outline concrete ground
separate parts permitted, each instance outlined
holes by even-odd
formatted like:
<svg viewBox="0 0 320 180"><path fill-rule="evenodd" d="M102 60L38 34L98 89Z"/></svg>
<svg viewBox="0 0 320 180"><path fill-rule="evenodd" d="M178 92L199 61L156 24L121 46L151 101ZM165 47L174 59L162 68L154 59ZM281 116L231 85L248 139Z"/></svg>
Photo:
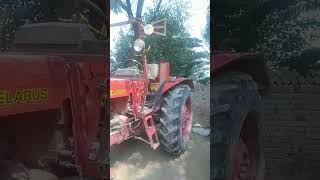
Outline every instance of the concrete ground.
<svg viewBox="0 0 320 180"><path fill-rule="evenodd" d="M209 137L205 137L192 133L187 151L179 157L171 156L160 148L155 151L146 144L137 140L131 140L119 145L112 147L111 154L111 171L113 172L115 180L156 180L209 180L210 174L210 142Z"/></svg>

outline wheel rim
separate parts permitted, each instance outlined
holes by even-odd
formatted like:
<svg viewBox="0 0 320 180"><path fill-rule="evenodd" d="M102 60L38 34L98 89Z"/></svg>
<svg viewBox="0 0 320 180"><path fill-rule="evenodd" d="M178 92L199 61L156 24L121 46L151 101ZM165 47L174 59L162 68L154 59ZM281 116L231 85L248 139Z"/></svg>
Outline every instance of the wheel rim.
<svg viewBox="0 0 320 180"><path fill-rule="evenodd" d="M189 141L189 137L191 130L191 123L192 119L191 114L191 102L190 98L188 98L185 103L182 107L181 116L181 126L182 136L184 143L187 143Z"/></svg>
<svg viewBox="0 0 320 180"><path fill-rule="evenodd" d="M248 179L249 177L250 160L249 151L247 146L244 142L242 138L241 137L237 146L234 159L234 163L232 176L232 180L237 180Z"/></svg>

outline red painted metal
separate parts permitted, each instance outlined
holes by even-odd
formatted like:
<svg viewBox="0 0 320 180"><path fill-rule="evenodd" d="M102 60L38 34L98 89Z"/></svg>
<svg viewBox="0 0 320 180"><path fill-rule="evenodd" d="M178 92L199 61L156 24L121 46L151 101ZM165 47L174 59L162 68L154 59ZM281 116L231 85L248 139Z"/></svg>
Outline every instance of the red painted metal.
<svg viewBox="0 0 320 180"><path fill-rule="evenodd" d="M249 173L250 162L249 157L249 152L247 147L242 138L240 138L239 142L237 145L235 153L233 170L232 179L230 180L238 180L242 178L247 180Z"/></svg>
<svg viewBox="0 0 320 180"><path fill-rule="evenodd" d="M145 86L147 86L144 81L133 81L132 84L133 91L132 92L132 112L135 114L137 118L143 118L144 114L143 109L144 111L144 104L143 104L145 99L144 94Z"/></svg>
<svg viewBox="0 0 320 180"><path fill-rule="evenodd" d="M128 96L132 93L132 87L131 89L132 82L129 80L123 79L119 79L111 78L110 81L110 97L111 99L116 98Z"/></svg>
<svg viewBox="0 0 320 180"><path fill-rule="evenodd" d="M186 143L189 141L190 133L191 133L192 117L191 104L191 100L192 99L188 98L182 108L181 113L181 125L182 135L184 143Z"/></svg>
<svg viewBox="0 0 320 180"><path fill-rule="evenodd" d="M121 100L120 97L130 97L130 104L133 113L137 119L143 120L143 126L140 126L136 129L129 131L131 128L130 123L119 131L114 133L110 133L110 146L115 144L119 144L128 139L134 137L139 134L142 127L144 129L148 137L147 143L155 150L159 145L158 138L156 132L156 130L152 116L153 111L144 111L144 107L142 103L143 93L145 85L144 79L138 80L121 79L111 78L110 81L110 89L111 107L114 100L116 102ZM185 141L187 141L188 134L190 134L191 130L191 102L186 102L186 108L183 109L183 116L185 121L183 121L184 127L183 131L185 136ZM167 82L164 87L162 93L164 93L180 84L192 84L192 80L184 78L178 78L178 79Z"/></svg>
<svg viewBox="0 0 320 180"><path fill-rule="evenodd" d="M220 54L214 54L211 62L211 75L212 77L216 75L221 71L232 68L237 70L240 71L250 74L254 79L260 86L261 87L269 87L270 84L265 61L260 55L252 53L233 54L227 53L222 53Z"/></svg>
<svg viewBox="0 0 320 180"><path fill-rule="evenodd" d="M156 78L159 83L160 83L166 80L167 81L164 86L162 90L162 94L168 91L172 88L177 86L178 85L183 84L187 84L191 87L193 87L193 83L192 79L188 78L170 78L170 70L169 63L167 62L160 62L159 73L159 74L158 78Z"/></svg>
<svg viewBox="0 0 320 180"><path fill-rule="evenodd" d="M131 106L133 114L138 118L144 118L146 114L143 112L141 112L142 102L143 92L144 86L144 82L143 80L137 81L132 81L124 79L113 79L113 77L110 81L110 92L119 90L124 90L126 91L121 91L122 94L111 95L111 99L116 101L121 99L118 97L129 96L131 100ZM126 133L118 132L120 133L114 133L110 135L110 145L117 144L119 144L125 140L134 136L134 133L127 131L131 127L127 126L122 129L122 131Z"/></svg>
<svg viewBox="0 0 320 180"><path fill-rule="evenodd" d="M167 62L160 62L159 69L159 81L160 83L164 81L165 79L166 81L170 80L169 74L170 66L169 68L169 63Z"/></svg>
<svg viewBox="0 0 320 180"><path fill-rule="evenodd" d="M1 86L0 93L0 101L4 102L8 102L8 99L13 98L17 99L17 92L32 89L43 88L47 90L47 97L42 100L33 101L28 102L25 94L20 97L21 101L16 100L16 103L3 103L0 106L0 118L12 115L59 109L62 107L64 101L69 100L71 101L72 132L74 140L74 152L75 164L79 167L82 174L91 177L99 177L98 171L96 167L88 162L88 155L90 143L97 134L98 127L100 100L97 90L97 85L107 77L106 72L107 66L105 56L77 55L34 55L12 54L0 54L0 82ZM31 122L34 118L30 118Z"/></svg>
<svg viewBox="0 0 320 180"><path fill-rule="evenodd" d="M149 139L149 144L154 150L158 148L160 144L158 139L156 130L152 116L151 112L148 113L147 112L143 119L144 127L146 132Z"/></svg>
<svg viewBox="0 0 320 180"><path fill-rule="evenodd" d="M0 101L2 102L0 106L0 116L5 116L28 112L58 108L60 106L64 96L70 97L70 94L66 94L66 91L64 85L65 68L62 63L62 59L58 57L42 56L28 55L0 55L1 62L0 69L0 81L2 93L0 93ZM8 98L5 97L11 97L15 96L17 90L27 89L31 89L34 88L48 88L48 101L39 101L36 103L27 102L23 103L8 103ZM4 90L9 93L6 95L4 94ZM60 71L62 74L54 73Z"/></svg>
<svg viewBox="0 0 320 180"><path fill-rule="evenodd" d="M190 86L191 87L193 87L193 83L192 79L186 78L176 78L178 79L168 81L164 86L163 91L162 89L162 94L177 86L182 84L186 84Z"/></svg>
<svg viewBox="0 0 320 180"><path fill-rule="evenodd" d="M144 83L145 83L143 79L139 80L120 79L112 78L110 80L110 90L111 106L116 103L116 102L121 100L120 97L130 97L131 102L130 102L133 114L139 119L143 119L147 115L143 112L140 110L143 109L142 100L144 88L145 87ZM138 131L133 132L128 130L131 129L131 124L129 123L125 126L120 130L116 132L110 134L110 146L114 145L115 144L119 144L128 139L134 137L137 132L138 134Z"/></svg>
<svg viewBox="0 0 320 180"><path fill-rule="evenodd" d="M240 61L245 58L250 58L251 61L260 60L260 59L256 58L259 56L256 54L249 54L251 53L243 54L234 54L226 53L222 53L220 54L214 54L212 61L213 62L212 67L213 72L215 72L224 67L230 65L230 63L236 63ZM253 57L255 58L252 58Z"/></svg>
<svg viewBox="0 0 320 180"><path fill-rule="evenodd" d="M120 107L121 101L121 97L128 97L128 106L130 119L128 123L124 125L122 124L120 130L112 132L110 135L110 146L120 143L130 138L140 139L148 144L154 149L158 148L160 144L158 139L153 116L155 112L160 109L153 110L146 98L149 93L149 68L146 55L148 50L144 50L141 53L141 59L144 71L143 78L138 78L116 79L111 78L110 83L110 87L111 107ZM185 78L170 78L169 73L169 62L160 62L159 75L152 83L159 84L166 81L160 95L181 84L189 84L192 88L192 80ZM187 141L187 137L191 130L191 101L189 108L188 103L183 110L183 118L182 122L183 126L184 140ZM138 38L144 39L144 33L142 24L140 19L136 19L131 23L136 23L138 30ZM145 132L148 138L148 141L138 136L141 132ZM120 111L115 108L113 115ZM118 122L115 116L112 122ZM115 130L120 127L114 127ZM140 123L137 125L134 123Z"/></svg>

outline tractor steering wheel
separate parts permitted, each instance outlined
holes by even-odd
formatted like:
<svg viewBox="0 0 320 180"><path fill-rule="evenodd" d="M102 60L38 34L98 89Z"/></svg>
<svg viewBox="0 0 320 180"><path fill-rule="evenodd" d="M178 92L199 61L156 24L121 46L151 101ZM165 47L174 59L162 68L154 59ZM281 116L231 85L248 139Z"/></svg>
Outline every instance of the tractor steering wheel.
<svg viewBox="0 0 320 180"><path fill-rule="evenodd" d="M134 59L127 59L125 62L126 67L136 67L139 71L142 75L144 71L144 67L142 63ZM135 66L137 65L140 67Z"/></svg>

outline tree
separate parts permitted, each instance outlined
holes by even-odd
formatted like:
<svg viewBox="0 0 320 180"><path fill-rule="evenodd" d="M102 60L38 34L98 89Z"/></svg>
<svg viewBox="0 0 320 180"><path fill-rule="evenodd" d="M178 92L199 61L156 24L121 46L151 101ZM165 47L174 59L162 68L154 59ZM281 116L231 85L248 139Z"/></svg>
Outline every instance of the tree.
<svg viewBox="0 0 320 180"><path fill-rule="evenodd" d="M282 9L276 9L269 13L257 27L258 35L258 39L256 45L252 49L263 54L269 61L269 66L275 69L285 67L285 68L294 69L301 73L303 73L309 70L315 70L319 69L320 51L319 40L318 40L320 32L319 30L320 26L319 14L319 3L311 1L310 2L304 1L296 1Z"/></svg>
<svg viewBox="0 0 320 180"><path fill-rule="evenodd" d="M0 10L1 8L0 15L1 13L0 20L1 24L0 26L1 48L3 51L5 47L12 39L18 27L24 24L32 23L35 22L40 21L43 19L44 15L38 3L38 1L21 1L21 0L13 2L9 2L1 0L0 3Z"/></svg>
<svg viewBox="0 0 320 180"><path fill-rule="evenodd" d="M229 38L233 39L233 38L241 40L241 46L235 50L240 51L247 51L254 40L255 36L255 27L257 23L257 11L259 4L260 0L249 0L245 1L229 0L216 0L213 5L215 8L215 22L216 28L215 33L213 33L215 41L212 43L216 50L220 44L224 39Z"/></svg>
<svg viewBox="0 0 320 180"><path fill-rule="evenodd" d="M218 0L214 6L216 7L216 20L217 32L214 34L216 38L214 45L218 45L224 38L235 38L240 40L240 46L235 50L245 52L257 52L261 54L267 59L267 63L270 69L287 68L302 71L319 68L318 61L319 55L315 52L320 52L317 48L320 48L316 46L317 42L309 37L318 37L320 23L317 17L319 17L319 6L318 2L314 1L284 0L280 1L276 0L266 0L262 1L256 0L243 1L229 0L226 1ZM306 56L307 52L312 52L313 56ZM307 58L309 60L303 60Z"/></svg>
<svg viewBox="0 0 320 180"><path fill-rule="evenodd" d="M206 24L205 28L203 32L203 37L207 45L210 46L210 32L211 34L210 27L210 19L211 21L210 14L210 4L207 9L207 13L206 20L207 21Z"/></svg>
<svg viewBox="0 0 320 180"><path fill-rule="evenodd" d="M150 8L143 14L142 19L145 24L165 18L167 19L167 33L166 37L152 36L146 36L145 39L146 45L151 47L151 48L147 56L150 63L158 63L162 61L170 62L170 73L174 76L191 77L199 79L195 72L197 67L197 71L201 71L202 66L204 63L203 58L208 58L208 53L194 50L194 48L201 46L202 41L195 38L191 38L186 26L186 22L188 14L185 10L187 8L185 2L175 1L168 2L160 7L159 4L162 1L158 1L154 6ZM133 28L128 33L120 32L119 38L116 44L116 48L113 54L118 66L121 66L125 60L131 57L132 44L135 38L136 32L133 25ZM202 83L206 83L209 81L209 77L200 79Z"/></svg>
<svg viewBox="0 0 320 180"><path fill-rule="evenodd" d="M141 19L143 6L144 4L144 0L137 0L137 5L136 12L135 16L134 16L132 8L132 2L129 0L127 0L124 2L120 0L111 0L111 10L112 10L117 13L121 12L121 10L123 10L127 13L128 17L128 19ZM133 28L135 36L137 37L138 35L138 26L137 22L132 22L131 24Z"/></svg>
<svg viewBox="0 0 320 180"><path fill-rule="evenodd" d="M16 0L14 1L0 0L0 31L1 49L12 41L15 33L17 29L21 26L25 24L46 22L55 21L61 21L61 18L66 19L72 19L78 8L75 5L75 1L55 0ZM81 5L80 11L83 16L85 20L81 23L89 23L93 28L98 30L102 29L105 24L106 14L106 2L98 0L78 0L79 4L81 1ZM98 38L104 38L104 36L97 33L96 34Z"/></svg>

